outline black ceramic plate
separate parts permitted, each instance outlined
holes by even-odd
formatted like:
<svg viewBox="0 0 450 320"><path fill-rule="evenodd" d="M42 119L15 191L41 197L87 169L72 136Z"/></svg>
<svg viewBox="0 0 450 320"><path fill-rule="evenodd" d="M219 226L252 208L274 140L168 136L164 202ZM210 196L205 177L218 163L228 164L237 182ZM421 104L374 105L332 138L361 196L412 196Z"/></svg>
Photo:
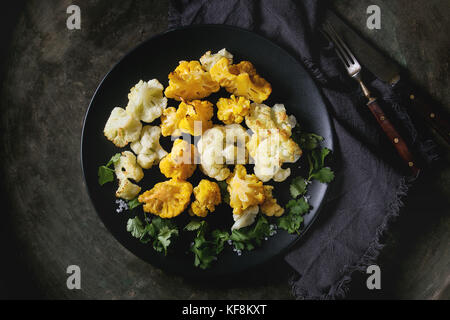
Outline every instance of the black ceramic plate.
<svg viewBox="0 0 450 320"><path fill-rule="evenodd" d="M254 64L259 74L271 83L273 90L271 96L265 103L271 106L275 103L284 103L289 114L295 115L303 130L319 134L325 138L323 146L333 149L333 137L331 123L321 95L310 77L301 64L285 51L267 39L246 30L218 25L203 25L173 30L153 37L129 53L116 64L103 80L94 95L86 115L83 129L81 157L83 170L88 191L95 208L105 225L118 241L137 256L165 270L186 275L207 277L241 272L266 262L274 257L286 252L300 237L296 235L290 235L282 230L265 242L261 247L249 252L245 252L240 256L233 252L230 246L226 247L215 264L208 271L193 267L193 255L187 251L190 241L185 235L180 238L166 257L154 251L150 244L142 244L126 231L127 220L142 211L142 207L120 213L116 213L115 194L117 183L109 183L102 186L98 185L97 171L99 166L104 164L116 153L127 149L118 149L103 136L103 129L112 109L117 106L126 107L128 90L141 79L147 81L156 77L166 88L168 84L168 74L174 70L180 60L198 60L203 53L209 50L215 53L224 47L234 55L234 61L248 60ZM308 193L312 210L305 216L303 234L317 215L328 185L314 182L309 188ZM208 217L210 225L229 230L232 224L232 214L229 206L223 205ZM159 168L156 166L148 170L144 170L145 176L140 183L144 191L150 189L155 183L166 179L159 173ZM275 195L282 204L289 200L288 179L286 183L276 184ZM189 219L188 213L182 213L175 221L183 226ZM194 187L202 177L199 169L190 180ZM170 139L161 144L170 152ZM291 166L294 172L292 178L298 170L300 162ZM177 106L174 100L169 100L169 106ZM215 103L216 96L206 98Z"/></svg>

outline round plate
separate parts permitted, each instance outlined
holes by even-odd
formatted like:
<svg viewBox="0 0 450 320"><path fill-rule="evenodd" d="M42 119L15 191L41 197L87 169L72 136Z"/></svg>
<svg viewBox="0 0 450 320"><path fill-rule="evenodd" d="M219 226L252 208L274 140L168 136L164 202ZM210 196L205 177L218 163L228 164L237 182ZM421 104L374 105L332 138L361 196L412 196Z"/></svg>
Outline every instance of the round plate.
<svg viewBox="0 0 450 320"><path fill-rule="evenodd" d="M249 31L237 28L219 25L198 25L169 31L153 37L130 52L116 64L103 80L96 91L86 114L82 136L81 155L83 172L90 197L97 212L107 228L119 242L137 256L165 270L185 275L205 277L230 274L243 271L261 264L287 251L300 237L281 230L264 242L262 246L238 256L228 244L210 269L202 270L193 266L194 256L188 250L190 241L186 235L187 231L179 232L184 235L177 240L172 251L165 256L154 251L150 244L142 244L126 230L127 220L142 212L142 207L120 213L116 213L115 193L117 182L99 185L97 174L98 167L105 164L113 154L130 148L117 149L103 134L103 129L112 109L117 106L126 107L128 91L141 79L147 81L156 77L166 88L168 84L168 74L173 71L181 60L197 60L208 50L216 52L224 47L234 55L234 61L248 60L254 64L258 73L271 83L273 91L269 99L265 103L271 107L275 103L283 103L289 114L295 115L303 131L316 133L324 137L323 146L333 149L333 137L331 123L325 105L317 87L301 64L283 49L265 38ZM304 218L303 234L317 215L328 185L314 182L308 188L309 202L312 209ZM210 225L229 230L233 222L231 208L226 205L221 205L208 217ZM287 182L275 184L274 194L281 204L285 204L289 199L289 182L295 175L302 163L302 159L298 163L291 165L293 172ZM159 171L158 165L148 170L144 170L145 177L139 184L143 190L148 190L157 182L165 180ZM189 221L189 214L183 213L175 221L182 226ZM195 187L203 176L197 168L196 174L189 180ZM170 137L161 143L166 150L170 152ZM217 98L220 94L206 98L215 104ZM174 100L169 100L169 106L178 106Z"/></svg>

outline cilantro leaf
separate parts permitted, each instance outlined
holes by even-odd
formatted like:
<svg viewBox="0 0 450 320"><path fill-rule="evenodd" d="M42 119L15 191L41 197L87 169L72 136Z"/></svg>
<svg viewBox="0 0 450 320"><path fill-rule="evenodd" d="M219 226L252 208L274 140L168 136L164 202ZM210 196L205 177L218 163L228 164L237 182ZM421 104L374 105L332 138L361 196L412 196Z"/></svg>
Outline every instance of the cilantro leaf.
<svg viewBox="0 0 450 320"><path fill-rule="evenodd" d="M111 158L107 164L106 166L108 167L112 164L116 165L119 160L121 156L121 153L116 153L115 155L111 157Z"/></svg>
<svg viewBox="0 0 450 320"><path fill-rule="evenodd" d="M203 221L195 220L191 220L184 228L185 230L190 231L194 231L199 229L200 228Z"/></svg>
<svg viewBox="0 0 450 320"><path fill-rule="evenodd" d="M127 222L127 226L126 230L129 232L131 232L131 235L136 238L140 239L144 236L147 231L141 220L136 215L136 217L132 219L130 218Z"/></svg>
<svg viewBox="0 0 450 320"><path fill-rule="evenodd" d="M312 151L308 154L309 172L309 176L308 180L315 179L323 183L327 183L331 182L334 178L334 173L329 167L325 167L325 159L331 152L331 150L327 148L322 148L320 149L316 149Z"/></svg>
<svg viewBox="0 0 450 320"><path fill-rule="evenodd" d="M290 191L291 195L294 199L296 198L300 195L302 195L306 193L307 183L305 179L302 177L300 176L293 179L290 185Z"/></svg>
<svg viewBox="0 0 450 320"><path fill-rule="evenodd" d="M219 254L223 250L225 242L228 241L228 240L230 236L228 232L219 230L215 230L212 232L213 242L215 247L216 253L217 254Z"/></svg>
<svg viewBox="0 0 450 320"><path fill-rule="evenodd" d="M190 251L194 253L194 265L203 269L209 268L213 261L217 260L217 255L222 251L224 247L224 243L229 239L229 235L227 231L214 230L211 235L213 240L208 240L205 236L207 228L207 224L206 221L201 221L193 220L184 228L189 231L197 231L194 241L190 249Z"/></svg>
<svg viewBox="0 0 450 320"><path fill-rule="evenodd" d="M195 259L194 260L194 265L203 269L210 267L211 263L217 259L216 252L212 242L206 240L203 235L202 235L195 238L191 250L194 254Z"/></svg>
<svg viewBox="0 0 450 320"><path fill-rule="evenodd" d="M235 249L240 250L253 250L257 246L261 245L263 239L270 235L270 226L267 220L263 215L259 215L257 222L253 225L237 230L233 230L230 238L233 242Z"/></svg>
<svg viewBox="0 0 450 320"><path fill-rule="evenodd" d="M307 150L313 150L319 147L320 143L324 140L324 138L316 134L312 133L300 133L298 129L293 132L292 137L293 139L302 149Z"/></svg>
<svg viewBox="0 0 450 320"><path fill-rule="evenodd" d="M127 202L128 209L131 210L143 204L138 201L138 198L136 198Z"/></svg>
<svg viewBox="0 0 450 320"><path fill-rule="evenodd" d="M105 184L114 180L114 170L110 168L111 164L116 164L119 160L121 155L122 154L118 153L112 157L106 165L107 166L100 166L98 170L98 181L101 186Z"/></svg>
<svg viewBox="0 0 450 320"><path fill-rule="evenodd" d="M292 234L293 233L299 233L299 230L303 221L303 215L307 213L310 209L308 202L303 197L297 200L290 200L285 208L290 210L278 219L278 226Z"/></svg>
<svg viewBox="0 0 450 320"><path fill-rule="evenodd" d="M170 240L172 236L178 236L178 231L175 227L171 228L167 225L165 225L159 230L157 238L154 240L153 245L154 249L158 252L164 252L165 256L167 253L167 249L171 243L171 240Z"/></svg>
<svg viewBox="0 0 450 320"><path fill-rule="evenodd" d="M322 168L318 171L312 174L310 178L315 179L323 183L327 183L332 182L335 176L333 171L328 167L323 167L325 168Z"/></svg>
<svg viewBox="0 0 450 320"><path fill-rule="evenodd" d="M164 254L167 254L167 250L171 242L172 237L178 236L179 232L175 225L169 220L164 220L158 217L152 219L151 223L147 223L144 227L144 223L137 217L128 220L127 225L127 231L131 233L132 236L139 239L143 243L147 243L153 240L152 244L154 249L158 252L164 252Z"/></svg>
<svg viewBox="0 0 450 320"><path fill-rule="evenodd" d="M114 179L114 171L111 169L105 166L100 166L98 170L98 181L101 186L109 182L112 182Z"/></svg>

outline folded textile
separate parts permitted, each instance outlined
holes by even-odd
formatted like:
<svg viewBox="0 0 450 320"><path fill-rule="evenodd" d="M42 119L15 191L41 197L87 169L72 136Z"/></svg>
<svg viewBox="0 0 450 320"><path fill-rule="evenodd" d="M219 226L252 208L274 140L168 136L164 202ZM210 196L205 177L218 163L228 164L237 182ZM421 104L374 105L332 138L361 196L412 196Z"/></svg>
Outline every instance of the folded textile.
<svg viewBox="0 0 450 320"><path fill-rule="evenodd" d="M244 0L172 0L169 10L169 28L194 24L226 24L249 29L265 36L280 45L302 62L322 91L333 123L336 135L335 166L336 178L331 185L321 213L309 231L300 242L285 258L298 275L291 280L293 294L300 299L324 299L345 297L353 271L365 271L368 265L374 264L382 247L381 236L387 229L391 219L397 216L412 179L407 176L408 172L368 109L358 84L347 75L334 51L333 45L320 35L319 28L327 7L327 1L312 0L294 1L288 0L276 1L262 0L258 1ZM434 145L430 140L424 139L402 106L401 83L392 87L369 75L369 84L379 98L379 103L402 134L416 156L426 165L435 159Z"/></svg>

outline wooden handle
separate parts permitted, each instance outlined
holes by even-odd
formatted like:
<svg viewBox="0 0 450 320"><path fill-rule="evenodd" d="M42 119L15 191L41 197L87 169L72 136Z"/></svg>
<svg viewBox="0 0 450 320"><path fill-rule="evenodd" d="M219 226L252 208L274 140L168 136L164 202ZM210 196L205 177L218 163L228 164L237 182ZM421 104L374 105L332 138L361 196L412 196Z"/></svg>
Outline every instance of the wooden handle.
<svg viewBox="0 0 450 320"><path fill-rule="evenodd" d="M427 102L427 99L423 98L420 93L416 92L411 92L409 97L413 111L420 115L428 124L430 126L435 129L438 134L450 145L450 119L448 115L443 112L438 111L432 104Z"/></svg>
<svg viewBox="0 0 450 320"><path fill-rule="evenodd" d="M403 160L408 166L416 177L420 171L415 162L412 155L407 146L404 140L397 131L388 119L378 104L375 99L371 99L367 105L376 119L379 124Z"/></svg>

